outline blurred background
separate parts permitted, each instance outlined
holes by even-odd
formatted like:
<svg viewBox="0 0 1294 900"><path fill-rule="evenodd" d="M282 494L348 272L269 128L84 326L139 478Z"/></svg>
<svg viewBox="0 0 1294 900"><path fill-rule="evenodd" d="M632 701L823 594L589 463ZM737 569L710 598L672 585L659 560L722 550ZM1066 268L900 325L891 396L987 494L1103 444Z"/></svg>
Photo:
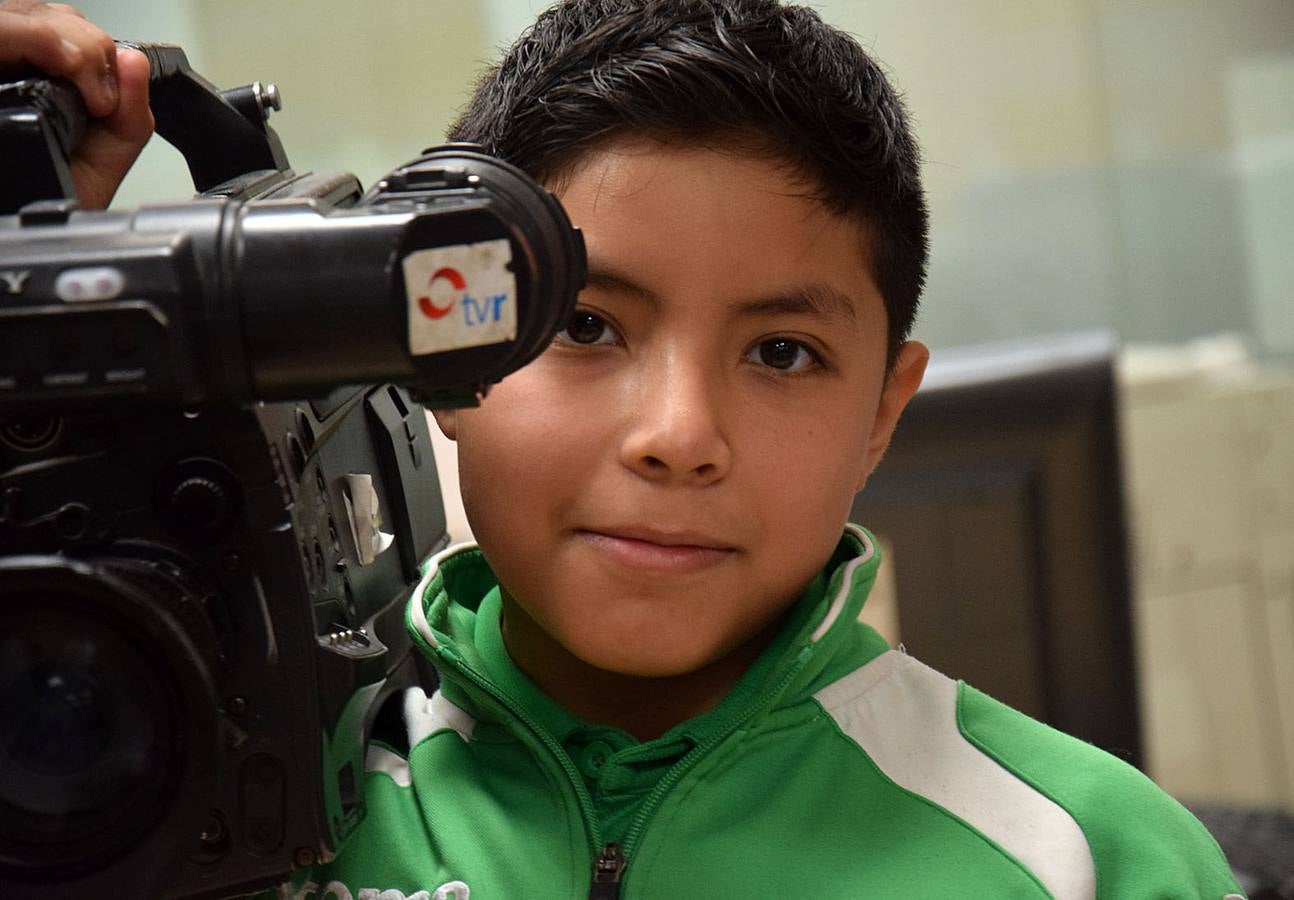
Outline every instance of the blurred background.
<svg viewBox="0 0 1294 900"><path fill-rule="evenodd" d="M1294 810L1294 389L1287 370L1294 357L1294 4L1286 0L935 0L917 5L889 0L830 0L812 5L883 60L906 95L926 157L926 182L933 214L933 263L917 336L937 350L1102 329L1120 339L1118 416L1131 554L1138 690L1147 769L1167 790L1190 802ZM249 0L83 0L80 9L119 38L179 42L197 71L223 88L258 80L278 83L285 106L272 120L296 169L355 171L366 185L440 139L477 76L546 4L533 0L266 3ZM119 207L190 194L184 163L168 145L151 146L116 200ZM455 505L453 446L439 446L447 503ZM902 638L902 599L885 624L892 638ZM469 535L460 510L451 509L451 533Z"/></svg>
<svg viewBox="0 0 1294 900"><path fill-rule="evenodd" d="M852 33L888 67L908 100L924 150L936 248L919 336L935 347L1106 326L1128 341L1176 342L1228 330L1244 335L1259 356L1294 356L1294 251L1294 3L1278 0L933 0L918 7L892 0L836 0L814 4L827 20ZM277 82L286 104L273 122L297 168L353 170L367 184L440 138L479 73L546 5L535 0L262 3L251 0L86 0L80 8L116 35L181 43L197 70L222 87L257 80ZM127 184L118 203L180 196L188 185L184 168L168 147L159 146Z"/></svg>

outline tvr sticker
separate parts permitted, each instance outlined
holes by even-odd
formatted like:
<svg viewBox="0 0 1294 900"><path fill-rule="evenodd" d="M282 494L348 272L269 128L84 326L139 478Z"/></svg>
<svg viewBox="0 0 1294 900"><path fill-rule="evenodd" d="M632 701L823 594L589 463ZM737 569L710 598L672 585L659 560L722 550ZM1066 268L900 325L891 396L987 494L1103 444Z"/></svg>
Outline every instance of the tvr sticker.
<svg viewBox="0 0 1294 900"><path fill-rule="evenodd" d="M423 355L514 340L516 336L517 313L516 278L509 268L512 258L510 242L505 238L474 243L418 250L407 255L402 262L407 297L409 348L412 355Z"/></svg>

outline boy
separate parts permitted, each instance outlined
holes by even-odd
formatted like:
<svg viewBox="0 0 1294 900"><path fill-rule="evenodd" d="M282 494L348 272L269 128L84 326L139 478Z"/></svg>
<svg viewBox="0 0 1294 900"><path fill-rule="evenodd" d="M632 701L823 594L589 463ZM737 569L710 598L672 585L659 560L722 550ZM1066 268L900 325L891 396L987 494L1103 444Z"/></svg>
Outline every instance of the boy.
<svg viewBox="0 0 1294 900"><path fill-rule="evenodd" d="M282 889L281 896L326 898L825 897L1231 897L1239 892L1215 843L1183 809L1128 766L1028 719L892 650L856 619L879 564L871 537L844 519L924 373L926 349L906 340L926 270L926 212L905 111L878 68L855 43L808 11L767 0L570 0L545 13L480 85L450 137L475 141L548 183L586 234L591 272L577 311L543 357L500 383L478 409L436 413L443 432L459 442L462 497L480 546L451 548L430 562L409 611L409 628L443 675L439 691L406 696L403 746L374 745L369 756L368 817L334 862ZM122 55L120 102L91 106L114 136L138 127L135 59ZM102 157L88 168L110 184L120 160Z"/></svg>

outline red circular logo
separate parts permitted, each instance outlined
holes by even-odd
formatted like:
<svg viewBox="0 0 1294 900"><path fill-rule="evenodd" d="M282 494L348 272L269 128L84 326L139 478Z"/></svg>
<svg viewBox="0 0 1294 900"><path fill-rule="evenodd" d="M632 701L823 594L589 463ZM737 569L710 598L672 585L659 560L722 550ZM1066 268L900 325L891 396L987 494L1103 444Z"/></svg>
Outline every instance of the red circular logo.
<svg viewBox="0 0 1294 900"><path fill-rule="evenodd" d="M466 287L465 279L455 268L443 267L435 271L429 280L428 285L429 292L438 280L443 279L457 292L463 291ZM433 320L442 318L450 312L458 297L452 299L443 306L438 306L428 294L419 298L418 303L420 309L424 315Z"/></svg>

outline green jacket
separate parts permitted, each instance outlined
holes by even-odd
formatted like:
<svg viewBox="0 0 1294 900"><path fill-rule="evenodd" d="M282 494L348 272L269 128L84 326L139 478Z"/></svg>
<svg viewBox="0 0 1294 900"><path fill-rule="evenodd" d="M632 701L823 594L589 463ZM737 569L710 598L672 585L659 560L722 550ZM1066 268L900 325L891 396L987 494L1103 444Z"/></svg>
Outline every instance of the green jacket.
<svg viewBox="0 0 1294 900"><path fill-rule="evenodd" d="M409 749L373 745L367 758L367 816L333 863L282 889L280 896L335 900L568 900L585 897L718 900L726 898L1209 898L1242 896L1216 843L1189 813L1129 765L1022 715L888 647L858 616L879 564L870 536L851 525L827 568L806 591L780 634L719 707L644 744L617 729L583 724L537 690L510 662L501 640L499 588L477 548L455 547L432 560L408 613L409 628L443 675L441 688L430 698L415 688L404 697Z"/></svg>

